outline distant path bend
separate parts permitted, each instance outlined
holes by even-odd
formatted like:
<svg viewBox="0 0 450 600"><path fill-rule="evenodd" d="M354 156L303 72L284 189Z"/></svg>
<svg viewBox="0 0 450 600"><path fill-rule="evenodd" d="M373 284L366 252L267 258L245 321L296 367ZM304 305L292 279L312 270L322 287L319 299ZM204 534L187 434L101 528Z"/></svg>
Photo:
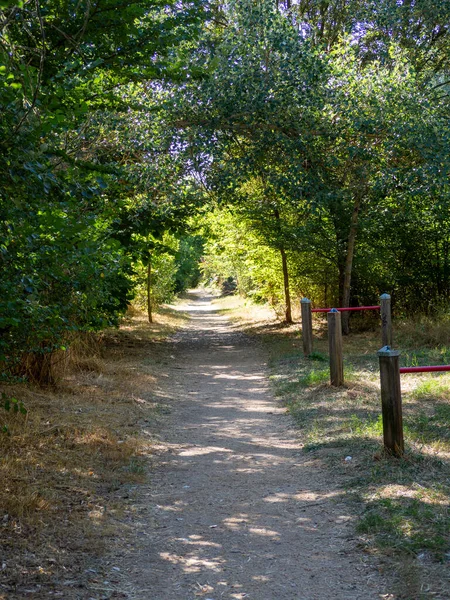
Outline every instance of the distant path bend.
<svg viewBox="0 0 450 600"><path fill-rule="evenodd" d="M214 310L210 297L196 291L182 308L191 318L187 326L174 337L166 377L162 378L160 393L172 409L162 436L166 449L159 458L144 498L138 525L141 533L122 561L130 575L128 596L139 600L242 600L373 600L383 598L381 578L370 558L356 548L356 540L352 539L353 518L342 498L342 490L319 461L303 454L288 416L271 396L265 372L265 357L262 348Z"/></svg>

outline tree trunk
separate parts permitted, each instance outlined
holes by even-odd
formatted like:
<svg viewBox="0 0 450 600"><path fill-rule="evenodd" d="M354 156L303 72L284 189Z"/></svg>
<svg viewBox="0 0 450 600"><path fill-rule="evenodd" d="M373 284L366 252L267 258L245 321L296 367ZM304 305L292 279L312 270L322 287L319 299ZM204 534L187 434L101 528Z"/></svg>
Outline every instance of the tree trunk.
<svg viewBox="0 0 450 600"><path fill-rule="evenodd" d="M338 296L337 303L338 301L337 307L343 307L343 295L345 276L345 257L339 257L338 260Z"/></svg>
<svg viewBox="0 0 450 600"><path fill-rule="evenodd" d="M286 253L281 241L280 250L282 262L283 278L284 285L285 303L285 322L289 324L293 322L292 319L291 303L289 283L289 277L287 261ZM279 209L275 207L274 211L274 215L276 220L279 233L281 239L282 235L281 220Z"/></svg>
<svg viewBox="0 0 450 600"><path fill-rule="evenodd" d="M443 296L447 301L449 297L449 253L450 245L448 240L444 240L443 245Z"/></svg>
<svg viewBox="0 0 450 600"><path fill-rule="evenodd" d="M153 323L152 310L152 289L151 291L152 283L152 275L151 262L151 258L149 257L148 265L147 270L147 303L148 319L149 323Z"/></svg>
<svg viewBox="0 0 450 600"><path fill-rule="evenodd" d="M284 282L285 304L285 319L286 323L293 323L292 319L291 302L289 284L289 277L287 261L286 253L283 247L280 250L282 260L283 278Z"/></svg>
<svg viewBox="0 0 450 600"><path fill-rule="evenodd" d="M350 302L351 281L355 244L357 232L359 214L361 203L361 199L358 195L355 201L351 221L347 245L347 252L346 257L343 290L342 307L348 307ZM349 312L344 312L342 315L342 327L344 336L349 334Z"/></svg>

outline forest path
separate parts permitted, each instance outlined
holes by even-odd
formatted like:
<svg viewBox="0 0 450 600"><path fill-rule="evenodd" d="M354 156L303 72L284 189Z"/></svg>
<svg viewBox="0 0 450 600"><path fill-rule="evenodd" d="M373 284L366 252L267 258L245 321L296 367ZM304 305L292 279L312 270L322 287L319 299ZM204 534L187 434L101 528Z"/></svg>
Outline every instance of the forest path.
<svg viewBox="0 0 450 600"><path fill-rule="evenodd" d="M162 432L162 445L148 485L143 488L130 524L135 532L135 540L114 559L127 579L122 581L124 597L142 600L248 599L253 600L368 600L384 598L382 579L372 560L360 551L353 536L354 518L342 497L341 484L319 460L303 453L288 416L271 395L266 377L264 352L253 339L246 336L215 310L209 296L195 291L180 309L189 313L190 320L185 328L176 334L169 345L171 356L161 379L159 394L170 407L171 413Z"/></svg>

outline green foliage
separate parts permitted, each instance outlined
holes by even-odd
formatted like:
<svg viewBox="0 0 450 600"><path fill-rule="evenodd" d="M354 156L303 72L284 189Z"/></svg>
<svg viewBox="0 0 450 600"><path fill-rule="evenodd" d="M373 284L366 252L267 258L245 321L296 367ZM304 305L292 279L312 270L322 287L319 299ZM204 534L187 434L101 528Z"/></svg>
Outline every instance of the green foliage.
<svg viewBox="0 0 450 600"><path fill-rule="evenodd" d="M253 231L250 225L241 218L228 211L218 211L207 216L205 220L205 227L207 238L204 251L203 261L201 265L203 275L206 280L219 286L230 277L237 282L237 291L243 295L250 297L255 301L268 301L275 307L279 305L282 300L282 277L279 257L275 250L265 244L257 233Z"/></svg>
<svg viewBox="0 0 450 600"><path fill-rule="evenodd" d="M7 412L11 412L12 414L16 414L27 415L27 410L22 402L13 397L10 397L6 394L2 392L0 395L1 403L1 407ZM7 424L2 424L4 425L0 425L0 433L9 433L9 428Z"/></svg>
<svg viewBox="0 0 450 600"><path fill-rule="evenodd" d="M148 241L148 254L144 252L144 257L134 265L134 269L136 281L136 301L143 308L147 307L147 303L148 265L151 264L151 292L152 304L155 306L165 302L169 302L173 299L175 291L175 278L177 271L176 259L175 259L179 246L179 242L173 235L166 233L160 242L152 241Z"/></svg>
<svg viewBox="0 0 450 600"><path fill-rule="evenodd" d="M313 369L307 374L300 379L299 383L304 386L308 387L309 386L318 385L328 383L330 375L328 368L319 370Z"/></svg>
<svg viewBox="0 0 450 600"><path fill-rule="evenodd" d="M107 221L102 225L93 222L93 215L89 215L85 220L79 219L80 203L67 202L56 204L49 202L45 208L37 211L34 206L9 209L3 228L2 263L4 277L0 280L0 326L2 333L0 344L0 362L4 364L3 376L21 375L22 356L24 352L41 354L57 350L63 345L70 332L100 329L115 324L118 316L126 308L130 292L128 278L130 271L129 261L114 240L108 239Z"/></svg>
<svg viewBox="0 0 450 600"><path fill-rule="evenodd" d="M173 183L180 173L165 177L162 171L168 164L167 153L158 140L156 119L142 107L153 78L179 78L181 65L176 54L187 38L194 40L206 14L203 1L163 5L153 0L138 0L124 4L114 0L97 3L68 1L32 2L0 4L1 47L0 52L0 150L3 158L0 167L0 294L0 370L2 378L9 379L30 375L30 365L42 372L42 365L52 363L48 356L66 346L74 331L92 331L116 324L133 295L132 263L141 250L133 241L133 234L161 236L166 228L181 227L188 211L185 188L175 195ZM152 158L159 155L159 173L156 179ZM158 194L155 181L165 181ZM40 375L36 380L45 383Z"/></svg>
<svg viewBox="0 0 450 600"><path fill-rule="evenodd" d="M202 275L200 267L200 262L202 258L204 250L204 240L202 236L198 235L186 235L180 238L178 249L175 260L176 264L175 283L174 292L178 293L182 292L189 288L195 288L199 283Z"/></svg>
<svg viewBox="0 0 450 600"><path fill-rule="evenodd" d="M5 411L10 412L10 411L15 414L19 413L24 415L27 414L27 410L22 402L13 397L8 397L5 393L1 393L2 406Z"/></svg>
<svg viewBox="0 0 450 600"><path fill-rule="evenodd" d="M206 76L186 87L175 101L176 144L190 149L191 163L218 204L233 206L233 214L260 243L287 256L289 276L301 293L328 304L373 303L381 292L388 291L396 298L396 310L429 309L447 300L450 292L447 230L449 189L448 129L445 124L449 98L435 82L445 77L445 68L427 79L439 63L434 61L444 48L433 41L431 7L426 1L415 7L385 1L378 7L370 3L318 3L313 1L291 6L292 21L276 10L274 1L231 3L228 28L204 41L200 52L193 50L192 59L206 61ZM222 260L215 275L220 279L226 263L235 261L236 244L229 244L230 250L221 250ZM268 299L271 293L255 284L254 272L248 285L240 273L241 289L253 288L252 294ZM448 40L444 9L436 12L440 40ZM422 40L407 24L410 16L421 19ZM281 301L279 289L288 285L286 273L277 277L277 302ZM419 63L426 55L433 67L422 68ZM259 262L258 271L263 272L270 258ZM245 239L238 252L249 254ZM396 32L388 41L389 26ZM420 47L428 35L429 47ZM341 19L332 22L334 13Z"/></svg>
<svg viewBox="0 0 450 600"><path fill-rule="evenodd" d="M3 158L0 167L0 371L5 379L24 376L23 364L30 353L39 358L65 347L73 331L89 331L116 324L151 260L155 262L153 287L155 303L199 282L199 260L205 277L214 281L236 280L239 291L259 301L269 301L281 314L292 297L307 296L317 303L373 303L380 292L391 292L397 312L443 310L450 295L448 104L448 4L424 0L412 3L309 0L288 5L270 0L218 3L201 0L163 4L155 0L84 2L26 2L0 2L0 150ZM206 242L196 235L199 209L210 214L201 219ZM163 249L165 235L177 237L172 254Z"/></svg>
<svg viewBox="0 0 450 600"><path fill-rule="evenodd" d="M327 356L322 353L317 351L312 351L308 356L309 359L312 360L323 362L325 362L328 360Z"/></svg>

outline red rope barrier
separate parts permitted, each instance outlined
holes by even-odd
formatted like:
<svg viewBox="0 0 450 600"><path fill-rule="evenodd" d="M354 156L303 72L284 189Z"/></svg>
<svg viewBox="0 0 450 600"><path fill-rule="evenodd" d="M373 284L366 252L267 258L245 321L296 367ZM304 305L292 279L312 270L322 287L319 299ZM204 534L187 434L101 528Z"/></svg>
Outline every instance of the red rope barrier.
<svg viewBox="0 0 450 600"><path fill-rule="evenodd" d="M450 365L439 365L437 366L430 366L408 367L403 367L399 369L400 373L410 373L433 372L437 372L450 371Z"/></svg>
<svg viewBox="0 0 450 600"><path fill-rule="evenodd" d="M338 308L337 310L340 312L352 311L373 310L379 310L381 306L360 306L358 307L354 307ZM316 309L312 309L311 312L314 313L326 313L331 311L333 309L329 308L320 308Z"/></svg>

